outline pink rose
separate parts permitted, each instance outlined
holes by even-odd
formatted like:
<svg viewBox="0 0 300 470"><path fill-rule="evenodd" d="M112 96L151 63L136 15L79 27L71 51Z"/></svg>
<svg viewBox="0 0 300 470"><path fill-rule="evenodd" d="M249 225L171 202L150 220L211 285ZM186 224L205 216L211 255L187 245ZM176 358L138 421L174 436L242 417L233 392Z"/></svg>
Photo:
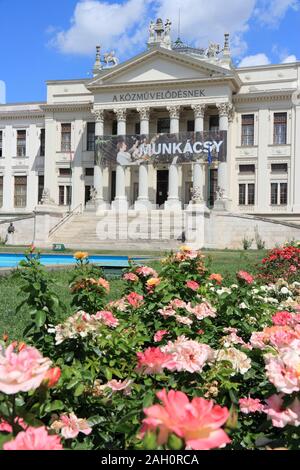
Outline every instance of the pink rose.
<svg viewBox="0 0 300 470"><path fill-rule="evenodd" d="M126 299L130 305L134 308L139 308L143 303L143 296L135 292L132 292L126 296Z"/></svg>
<svg viewBox="0 0 300 470"><path fill-rule="evenodd" d="M0 423L0 432L3 432L12 433L13 430L11 424L10 424L4 420L1 420ZM22 418L15 417L15 423L17 423L21 428L25 430L27 427L27 425Z"/></svg>
<svg viewBox="0 0 300 470"><path fill-rule="evenodd" d="M110 286L108 281L103 278L99 278L97 283L105 289L107 293L110 291Z"/></svg>
<svg viewBox="0 0 300 470"><path fill-rule="evenodd" d="M119 324L119 320L109 311L100 311L96 313L95 318L102 321L104 325L114 328L118 326Z"/></svg>
<svg viewBox="0 0 300 470"><path fill-rule="evenodd" d="M199 285L196 281L190 280L186 282L186 287L194 291L197 291L198 290L200 286Z"/></svg>
<svg viewBox="0 0 300 470"><path fill-rule="evenodd" d="M33 451L42 450L44 451L49 450L63 450L62 443L61 445L60 437L55 435L49 435L45 427L41 427L37 428L29 427L26 431L20 432L14 440L7 442L3 445L3 449L7 451L14 451L35 450Z"/></svg>
<svg viewBox="0 0 300 470"><path fill-rule="evenodd" d="M48 388L51 388L56 385L59 380L61 375L61 371L59 367L55 367L50 369L49 369L45 376L44 381Z"/></svg>
<svg viewBox="0 0 300 470"><path fill-rule="evenodd" d="M153 268L145 266L142 266L138 268L137 267L136 272L137 274L143 277L149 277L149 276L153 277L157 277L158 275L156 271Z"/></svg>
<svg viewBox="0 0 300 470"><path fill-rule="evenodd" d="M248 397L250 398L241 398L239 401L240 409L242 413L246 414L258 412L262 412L264 408L263 404L261 403L259 399L255 399Z"/></svg>
<svg viewBox="0 0 300 470"><path fill-rule="evenodd" d="M127 273L126 272L123 276L123 278L125 281L136 282L138 281L138 276L135 274L131 272Z"/></svg>
<svg viewBox="0 0 300 470"><path fill-rule="evenodd" d="M228 436L221 427L225 424L229 416L228 408L222 407L202 398L194 398L190 401L185 393L172 390L167 393L165 389L157 393L157 397L161 400L162 404L154 405L144 410L146 417L143 421L142 434L148 431L154 431L158 430L158 445L164 445L168 440L168 436L173 433L185 441L186 448L194 450L207 450L222 447L231 442Z"/></svg>
<svg viewBox="0 0 300 470"><path fill-rule="evenodd" d="M165 335L169 333L168 330L159 330L155 333L154 338L154 342L160 342L163 338Z"/></svg>
<svg viewBox="0 0 300 470"><path fill-rule="evenodd" d="M5 349L0 349L0 391L7 394L15 394L21 392L27 392L35 389L39 387L44 379L51 365L50 359L44 358L36 348L27 346L25 345L20 352L15 352L15 344L12 344Z"/></svg>
<svg viewBox="0 0 300 470"><path fill-rule="evenodd" d="M293 316L290 312L286 311L280 311L273 315L272 317L272 321L274 325L283 326L285 326L289 324L293 318Z"/></svg>
<svg viewBox="0 0 300 470"><path fill-rule="evenodd" d="M252 284L254 281L254 277L247 272L242 270L237 273L237 278L243 281L248 284Z"/></svg>
<svg viewBox="0 0 300 470"><path fill-rule="evenodd" d="M267 405L264 410L264 411L271 420L274 427L282 428L289 424L289 425L300 426L300 403L297 397L293 402L288 408L284 409L283 406L283 394L278 395L273 395L266 400Z"/></svg>
<svg viewBox="0 0 300 470"><path fill-rule="evenodd" d="M106 388L110 388L113 392L117 392L121 391L125 394L123 395L129 395L131 391L133 381L128 379L124 380L125 381L117 380L114 379L109 381L101 387Z"/></svg>
<svg viewBox="0 0 300 470"><path fill-rule="evenodd" d="M214 353L211 347L193 340L189 340L184 336L180 336L173 342L169 341L166 346L162 347L162 351L165 353L172 354L174 359L175 363L174 369L179 372L182 371L186 371L192 373L197 372L201 372L208 361L212 360L214 356Z"/></svg>
<svg viewBox="0 0 300 470"><path fill-rule="evenodd" d="M162 373L164 368L171 370L175 368L176 364L173 355L162 351L159 347L149 347L143 352L138 352L137 354L138 362L137 371L142 372L146 374L157 374Z"/></svg>
<svg viewBox="0 0 300 470"><path fill-rule="evenodd" d="M72 439L77 437L80 432L88 436L92 432L92 428L89 425L86 419L79 418L73 413L61 415L59 420L53 422L50 429L54 429L57 432L61 432L62 436L66 439Z"/></svg>

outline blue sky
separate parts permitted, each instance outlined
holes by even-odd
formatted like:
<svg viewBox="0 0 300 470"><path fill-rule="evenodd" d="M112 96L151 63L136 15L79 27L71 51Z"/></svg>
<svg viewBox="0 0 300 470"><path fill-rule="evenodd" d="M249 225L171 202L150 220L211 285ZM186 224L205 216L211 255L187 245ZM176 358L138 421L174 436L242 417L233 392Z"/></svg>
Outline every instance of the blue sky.
<svg viewBox="0 0 300 470"><path fill-rule="evenodd" d="M226 0L184 0L70 0L0 0L0 16L1 20L0 37L1 50L0 77L6 84L6 102L38 101L47 99L45 81L51 79L88 78L93 64L95 44L100 43L104 51L114 49L122 61L145 49L149 21L161 15L165 20L169 16L173 22L173 35L175 40L177 35L178 11L181 7L181 37L189 44L206 47L209 40L222 42L224 32L230 32L235 63L244 65L274 63L279 63L285 60L292 61L296 58L300 59L300 0Z"/></svg>

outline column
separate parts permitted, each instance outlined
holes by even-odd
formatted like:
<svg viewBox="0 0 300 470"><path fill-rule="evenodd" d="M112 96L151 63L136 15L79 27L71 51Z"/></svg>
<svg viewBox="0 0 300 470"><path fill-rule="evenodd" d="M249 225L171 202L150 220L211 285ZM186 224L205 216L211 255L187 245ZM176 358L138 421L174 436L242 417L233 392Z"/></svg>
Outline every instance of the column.
<svg viewBox="0 0 300 470"><path fill-rule="evenodd" d="M124 212L128 210L128 203L126 195L126 184L125 173L126 167L121 165L117 163L116 172L116 195L115 199L112 204L113 209L119 212ZM119 136L126 136L126 108L119 108L114 110L115 115L116 113L117 119L117 132Z"/></svg>
<svg viewBox="0 0 300 470"><path fill-rule="evenodd" d="M170 210L181 210L181 202L178 195L179 189L179 177L178 172L177 157L175 156L169 168L169 190L168 199L165 203L165 209ZM170 114L170 133L173 134L179 133L180 106L176 105L174 106L166 107Z"/></svg>
<svg viewBox="0 0 300 470"><path fill-rule="evenodd" d="M46 116L45 121L45 154L44 173L45 177L44 186L44 205L54 205L58 204L58 198L57 175L56 170L57 148L57 136L59 131L57 127L57 123L52 116Z"/></svg>
<svg viewBox="0 0 300 470"><path fill-rule="evenodd" d="M203 168L203 163L200 161L198 161L193 164L193 199L190 204L202 204L204 199L203 198L203 187L204 183ZM204 132L204 117L206 108L206 104L195 104L190 107L194 110L195 132Z"/></svg>
<svg viewBox="0 0 300 470"><path fill-rule="evenodd" d="M223 162L220 161L218 167L218 180L217 199L214 208L218 210L227 210L228 206L228 176L227 161ZM228 103L221 103L216 105L219 111L220 120L219 121L219 130L228 132L229 126L229 118L232 118L233 112L233 108L232 104ZM227 138L227 157L228 159L229 147Z"/></svg>
<svg viewBox="0 0 300 470"><path fill-rule="evenodd" d="M139 165L139 192L138 199L135 203L135 209L140 210L148 210L152 208L152 204L149 200L149 190L148 185L149 187L148 165L147 163L143 163ZM136 108L140 116L140 134L148 136L149 134L149 127L150 107L144 107L140 108Z"/></svg>
<svg viewBox="0 0 300 470"><path fill-rule="evenodd" d="M103 196L103 169L100 161L99 160L99 156L96 154L94 169L94 195L95 201L94 199L97 213L107 209L108 204L104 201ZM100 137L104 135L104 115L105 111L102 109L95 109L92 111L95 116L96 121L95 122L95 140Z"/></svg>

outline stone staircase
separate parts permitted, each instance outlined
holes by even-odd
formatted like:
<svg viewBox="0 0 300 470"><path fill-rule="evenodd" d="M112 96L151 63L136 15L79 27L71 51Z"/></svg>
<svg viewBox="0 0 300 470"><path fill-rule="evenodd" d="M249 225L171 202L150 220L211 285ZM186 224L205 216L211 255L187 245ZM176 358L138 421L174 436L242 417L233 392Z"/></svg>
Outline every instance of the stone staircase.
<svg viewBox="0 0 300 470"><path fill-rule="evenodd" d="M139 213L132 211L122 214L117 214L112 211L103 211L103 213L97 215L95 212L87 211L81 214L75 214L53 233L49 239L49 243L63 243L67 248L74 249L82 249L129 250L138 250L165 251L178 248L183 242L177 239L182 237L182 225L183 211L175 215L171 215L167 218L165 211L161 211L156 210L148 213Z"/></svg>

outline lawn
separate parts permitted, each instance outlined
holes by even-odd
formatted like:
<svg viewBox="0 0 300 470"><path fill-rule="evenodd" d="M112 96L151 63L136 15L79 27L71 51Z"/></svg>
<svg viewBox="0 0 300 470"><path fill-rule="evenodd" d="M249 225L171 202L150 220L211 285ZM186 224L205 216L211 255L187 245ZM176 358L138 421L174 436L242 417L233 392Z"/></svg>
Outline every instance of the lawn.
<svg viewBox="0 0 300 470"><path fill-rule="evenodd" d="M28 309L24 306L17 312L17 308L24 298L21 289L21 282L18 271L7 276L0 276L0 296L1 300L0 309L0 335L5 333L9 335L11 339L20 339L23 331L28 321L29 315ZM235 280L235 273L242 269L251 272L255 272L257 263L264 257L266 251L233 251L226 250L222 251L205 251L206 261L213 272L220 273L229 281ZM65 305L64 317L73 313L70 304L71 299L68 287L72 277L73 269L67 270L53 271L49 274L55 284L55 290L63 301ZM109 296L109 300L119 298L123 289L123 281L118 277L115 276L110 279L111 290ZM146 263L159 271L160 265L160 261L153 261ZM154 258L158 253L150 253ZM118 253L114 252L114 254L125 254L123 253ZM15 252L21 252L20 249ZM143 253L134 253L137 254L145 254Z"/></svg>

